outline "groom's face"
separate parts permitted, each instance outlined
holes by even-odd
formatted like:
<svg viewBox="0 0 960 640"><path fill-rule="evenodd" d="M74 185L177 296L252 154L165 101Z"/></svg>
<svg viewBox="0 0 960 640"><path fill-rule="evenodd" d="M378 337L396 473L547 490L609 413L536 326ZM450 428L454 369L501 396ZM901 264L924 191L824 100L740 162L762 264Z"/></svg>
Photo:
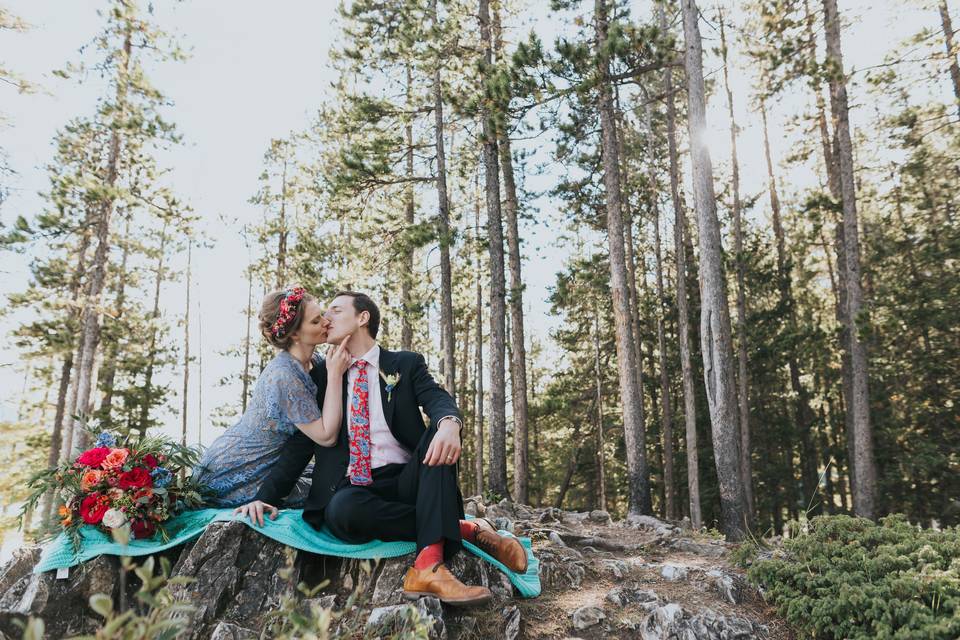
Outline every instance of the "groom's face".
<svg viewBox="0 0 960 640"><path fill-rule="evenodd" d="M366 311L357 313L353 298L349 296L339 296L330 303L325 315L330 324L327 337L328 344L338 344L349 335L357 333L369 320L369 315Z"/></svg>

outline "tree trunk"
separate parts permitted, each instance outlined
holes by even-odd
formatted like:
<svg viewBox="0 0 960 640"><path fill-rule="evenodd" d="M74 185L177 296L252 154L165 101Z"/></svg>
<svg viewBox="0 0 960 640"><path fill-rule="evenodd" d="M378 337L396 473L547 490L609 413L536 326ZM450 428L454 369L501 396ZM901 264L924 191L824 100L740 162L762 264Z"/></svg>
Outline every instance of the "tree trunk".
<svg viewBox="0 0 960 640"><path fill-rule="evenodd" d="M197 357L198 362L197 377L198 413L197 411L198 423L197 442L199 445L202 441L202 425L204 420L203 405L203 365L202 324L203 313L202 310L201 299L198 299L197 304L198 308L197 315L197 336L198 340Z"/></svg>
<svg viewBox="0 0 960 640"><path fill-rule="evenodd" d="M184 320L184 367L183 382L182 415L181 445L185 447L187 440L188 410L188 400L190 361L190 303L191 281L192 249L192 240L188 238L188 259L186 275L186 296Z"/></svg>
<svg viewBox="0 0 960 640"><path fill-rule="evenodd" d="M475 369L474 376L476 387L475 400L475 455L476 495L484 496L484 467L483 463L484 425L483 351L483 302L481 276L482 253L480 237L480 203L479 184L475 188L475 220L476 266L475 277L476 299L475 330L476 335L475 352Z"/></svg>
<svg viewBox="0 0 960 640"><path fill-rule="evenodd" d="M605 191L605 204L619 380L622 403L629 495L628 514L652 514L649 475L645 447L645 430L641 390L638 384L638 367L629 307L622 210L622 196L615 111L609 73L609 59L606 50L608 19L606 0L595 0L596 59L600 76L599 89L599 110L602 141L603 180Z"/></svg>
<svg viewBox="0 0 960 640"><path fill-rule="evenodd" d="M452 242L449 219L449 208L444 140L443 103L439 58L434 68L433 80L434 124L437 170L436 180L438 204L438 228L440 255L441 279L440 295L441 299L440 312L441 343L443 347L443 369L446 390L456 399L455 354L455 341L453 327L452 280L450 254L450 246ZM432 0L431 4L432 18L435 28L439 28L437 0ZM410 207L408 202L408 217Z"/></svg>
<svg viewBox="0 0 960 640"><path fill-rule="evenodd" d="M143 399L139 421L139 430L142 435L148 427L152 380L157 352L157 345L158 323L160 315L160 291L164 276L164 268L163 263L167 241L167 227L169 222L165 217L161 233L160 245L158 253L155 279L153 309L151 315L151 325L144 384Z"/></svg>
<svg viewBox="0 0 960 640"><path fill-rule="evenodd" d="M637 384L640 389L644 389L643 372L643 342L640 327L640 318L639 299L637 287L637 261L634 237L634 217L629 202L629 198L625 198L622 202L622 210L624 223L628 292L628 304L630 311L630 322L637 367ZM615 90L616 111L618 127L624 127L624 118L619 99L619 92ZM619 159L625 157L623 142L623 136L618 135L617 139ZM645 424L645 410L641 401L641 410L643 412Z"/></svg>
<svg viewBox="0 0 960 640"><path fill-rule="evenodd" d="M666 351L665 326L667 314L663 272L662 249L660 229L660 212L658 200L658 186L653 158L655 158L655 145L650 106L649 101L645 106L645 126L649 140L648 153L650 157L649 166L649 183L652 190L651 196L652 216L654 235L655 266L657 308L657 337L659 356L658 366L660 377L661 428L663 445L665 512L667 520L679 520L678 499L678 491L674 468L673 416Z"/></svg>
<svg viewBox="0 0 960 640"><path fill-rule="evenodd" d="M475 389L471 389L468 385L471 325L469 319L463 319L463 339L460 351L460 360L458 364L458 372L459 378L457 386L461 391L460 406L466 405L468 397L472 403ZM458 467L464 470L461 485L465 487L470 487L472 483L470 478L472 454L471 449L473 442L471 435L473 431L473 427L465 415L464 428L461 434L462 455Z"/></svg>
<svg viewBox="0 0 960 640"><path fill-rule="evenodd" d="M594 324L593 338L594 344L594 368L596 392L597 448L596 462L597 466L598 506L599 510L606 510L605 473L605 467L602 395L602 386L600 356L600 337L599 316L595 302L593 306Z"/></svg>
<svg viewBox="0 0 960 640"><path fill-rule="evenodd" d="M120 339L114 339L107 347L101 386L103 390L103 394L99 414L102 426L108 427L112 426L111 416L116 372L116 363L119 355ZM129 238L130 220L132 216L128 215L125 222L124 239L120 269L118 275L118 285L115 303L115 316L112 321L119 323L123 315L124 310L126 281L128 276L127 269L129 250Z"/></svg>
<svg viewBox="0 0 960 640"><path fill-rule="evenodd" d="M753 486L751 433L749 415L750 410L747 359L746 307L744 277L742 207L740 193L740 175L737 148L737 135L738 127L735 119L732 90L730 86L725 28L722 11L718 9L724 81L730 124L732 180L733 200L733 220L735 244L735 256L737 291L736 297L737 315L738 408L740 435L740 464L748 522L752 522L755 509Z"/></svg>
<svg viewBox="0 0 960 640"><path fill-rule="evenodd" d="M571 442L574 443L573 449L573 454L570 458L556 499L554 503L554 508L561 509L567 492L570 486L574 474L578 465L582 446L579 439L579 434L580 422L575 422Z"/></svg>
<svg viewBox="0 0 960 640"><path fill-rule="evenodd" d="M957 60L956 46L953 40L954 32L952 28L952 23L946 0L940 0L939 7L946 51L949 58L949 70L958 113L960 115L960 67Z"/></svg>
<svg viewBox="0 0 960 640"><path fill-rule="evenodd" d="M85 409L89 406L95 352L99 346L100 334L100 302L105 280L110 240L110 228L114 211L115 196L111 194L118 178L121 149L121 125L125 116L127 87L132 44L129 29L125 36L118 64L115 125L111 130L105 182L107 190L99 204L99 213L97 223L97 248L94 255L93 270L83 311L81 335L83 335L77 381L77 407ZM88 432L84 430L73 429L70 454L72 458L87 446Z"/></svg>
<svg viewBox="0 0 960 640"><path fill-rule="evenodd" d="M73 458L73 443L75 427L75 419L77 411L79 392L78 379L80 375L75 375L71 381L69 397L65 409L65 415L60 448L60 463ZM78 343L75 356L73 357L74 367L77 373L81 370L83 363L83 340L84 336L81 330L78 335ZM85 289L89 291L89 286Z"/></svg>
<svg viewBox="0 0 960 640"><path fill-rule="evenodd" d="M860 260L858 218L856 203L851 135L849 123L849 111L842 57L839 19L836 0L823 0L825 33L827 45L827 67L833 71L830 78L831 105L839 149L840 176L843 199L844 270L846 277L846 297L845 320L849 330L847 344L850 354L852 381L852 398L847 409L853 414L854 466L855 483L854 510L856 515L872 519L876 517L876 473L873 448L873 436L869 410L868 369L866 349L860 335L861 314L864 310L860 276Z"/></svg>
<svg viewBox="0 0 960 640"><path fill-rule="evenodd" d="M253 279L253 275L252 270L248 267L247 271L248 281L248 296L246 310L246 334L244 350L244 365L242 378L242 412L246 411L248 399L250 376L249 372L250 362L251 336L252 299Z"/></svg>
<svg viewBox="0 0 960 640"><path fill-rule="evenodd" d="M708 406L710 411L715 459L718 477L724 533L731 540L741 540L745 531L745 512L743 478L740 468L740 448L730 324L719 222L717 217L711 158L704 137L706 126L701 40L698 24L699 11L694 0L682 0L688 101L688 124L690 140L694 198L697 211L700 250L701 314L701 339Z"/></svg>
<svg viewBox="0 0 960 640"><path fill-rule="evenodd" d="M518 221L519 206L512 160L511 142L507 131L498 127L497 133L501 174L503 178L504 195L503 212L506 231L510 283L509 300L510 314L512 410L514 431L514 492L516 501L526 505L529 501L529 451L527 383L525 336L523 304L523 289ZM493 1L493 22L497 60L502 60L504 54L498 0Z"/></svg>
<svg viewBox="0 0 960 640"><path fill-rule="evenodd" d="M65 451L69 451L69 446L63 443L72 441L72 434L65 438L64 427L65 417L71 416L75 406L76 395L73 396L74 405L70 409L70 413L67 412L67 397L74 365L74 352L71 340L71 347L64 357L58 389L56 409L47 466L54 467L61 461L61 457ZM84 228L77 251L76 266L71 278L69 289L71 299L76 300L80 291L86 263L86 255L89 248L91 236L89 229L91 217L90 208L85 211ZM41 523L47 523L50 519L55 496L55 492L51 491L44 496L41 513Z"/></svg>
<svg viewBox="0 0 960 640"><path fill-rule="evenodd" d="M505 297L503 231L501 212L498 149L493 107L485 100L482 110L483 163L485 170L485 188L488 223L488 238L491 280L490 289L490 392L491 406L490 429L490 490L502 497L508 497L506 458L505 376ZM492 50L489 7L489 0L479 0L479 14L483 52L482 81L486 84L492 60Z"/></svg>
<svg viewBox="0 0 960 640"><path fill-rule="evenodd" d="M408 238L404 244L403 269L401 276L401 302L402 306L401 323L401 350L413 350L413 324L410 317L414 312L413 290L414 286L413 278L415 251L412 241ZM408 180L405 193L405 222L409 230L415 223L414 162L413 135L413 125L412 120L408 120L405 125L406 149L406 175ZM408 110L412 110L412 68L408 61L406 67L406 102Z"/></svg>
<svg viewBox="0 0 960 640"><path fill-rule="evenodd" d="M673 92L672 68L668 66L663 69L664 91L667 97L666 116L667 125L671 197L674 210L674 244L676 267L676 289L678 313L678 339L680 348L687 458L687 470L690 518L694 529L699 529L702 525L699 484L699 461L696 416L696 402L690 340L689 308L687 290L686 244L689 240L684 237L687 223L679 191L679 156L676 140L676 110ZM661 3L657 3L656 10L659 26L662 32L667 33L668 26L665 12Z"/></svg>
<svg viewBox="0 0 960 640"><path fill-rule="evenodd" d="M283 156L282 160L283 164L281 182L281 194L280 209L278 225L277 271L277 281L276 286L278 289L286 286L286 257L288 233L286 218L287 188L287 177L288 163L285 145L281 149Z"/></svg>
<svg viewBox="0 0 960 640"><path fill-rule="evenodd" d="M846 273L844 267L843 231L842 225L838 223L835 228L834 250L837 257L837 268L836 279L832 281L836 306L835 315L840 328L841 356L841 405L848 406L853 395L852 369L849 350L846 346L848 342L848 328L844 320L846 304ZM810 83L811 89L815 96L823 159L827 176L829 192L835 202L842 204L843 197L838 158L838 139L835 135L831 138L826 116L826 108L819 74L811 74ZM815 17L809 6L808 0L804 0L807 43L811 58L812 67L817 69L816 50L816 42L814 32ZM852 492L855 481L852 471L854 438L853 440L854 424L852 411L843 411L847 441L849 478ZM829 253L825 245L824 249L829 269L830 265Z"/></svg>

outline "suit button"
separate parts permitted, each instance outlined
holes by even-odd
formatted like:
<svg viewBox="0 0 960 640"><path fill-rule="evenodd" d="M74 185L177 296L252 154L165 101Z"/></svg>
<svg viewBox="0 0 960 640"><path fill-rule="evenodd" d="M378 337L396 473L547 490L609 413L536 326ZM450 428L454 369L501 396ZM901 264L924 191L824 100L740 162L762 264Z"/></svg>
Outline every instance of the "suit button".
<svg viewBox="0 0 960 640"><path fill-rule="evenodd" d="M336 491L336 485L331 485L330 487L330 491Z"/></svg>

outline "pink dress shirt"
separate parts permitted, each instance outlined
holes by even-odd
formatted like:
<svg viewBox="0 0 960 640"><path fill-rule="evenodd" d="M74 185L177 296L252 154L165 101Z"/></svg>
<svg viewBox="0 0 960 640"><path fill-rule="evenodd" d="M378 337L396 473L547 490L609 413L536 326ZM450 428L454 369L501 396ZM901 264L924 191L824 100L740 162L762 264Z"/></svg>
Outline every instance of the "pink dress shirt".
<svg viewBox="0 0 960 640"><path fill-rule="evenodd" d="M370 414L371 456L371 468L377 468L385 465L398 463L403 464L410 460L411 454L396 439L391 432L384 416L381 398L379 361L380 353L380 346L376 343L369 351L356 360L363 360L367 362L367 376L369 384L368 399ZM348 372L348 397L345 409L345 415L349 416L349 409L352 402L354 385L359 372L356 367L351 366Z"/></svg>

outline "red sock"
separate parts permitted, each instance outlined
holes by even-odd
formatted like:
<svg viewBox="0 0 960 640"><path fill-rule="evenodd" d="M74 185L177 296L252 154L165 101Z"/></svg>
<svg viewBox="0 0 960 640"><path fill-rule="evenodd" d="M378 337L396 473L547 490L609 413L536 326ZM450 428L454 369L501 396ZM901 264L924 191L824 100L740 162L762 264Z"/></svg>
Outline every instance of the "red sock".
<svg viewBox="0 0 960 640"><path fill-rule="evenodd" d="M466 541L472 543L476 543L476 535L479 528L478 525L470 521L464 520L460 520L459 522L461 538Z"/></svg>
<svg viewBox="0 0 960 640"><path fill-rule="evenodd" d="M425 547L420 551L415 560L414 567L419 570L431 568L438 563L443 562L443 554L444 548L442 540Z"/></svg>

